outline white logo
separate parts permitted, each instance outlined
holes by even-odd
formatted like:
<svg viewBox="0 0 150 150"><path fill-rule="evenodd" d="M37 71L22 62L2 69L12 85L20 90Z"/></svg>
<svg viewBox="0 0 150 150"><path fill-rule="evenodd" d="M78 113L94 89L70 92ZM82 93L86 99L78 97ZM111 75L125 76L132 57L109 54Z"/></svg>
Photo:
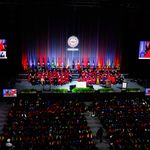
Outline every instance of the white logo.
<svg viewBox="0 0 150 150"><path fill-rule="evenodd" d="M79 43L79 39L75 36L70 36L72 37L69 37L67 42L70 47L72 48L76 47Z"/></svg>

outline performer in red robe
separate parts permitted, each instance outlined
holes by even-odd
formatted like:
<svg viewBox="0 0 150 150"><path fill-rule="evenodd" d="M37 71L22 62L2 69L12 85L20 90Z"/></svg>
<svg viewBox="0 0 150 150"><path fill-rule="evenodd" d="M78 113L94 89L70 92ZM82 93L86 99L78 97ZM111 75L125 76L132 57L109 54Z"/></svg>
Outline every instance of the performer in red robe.
<svg viewBox="0 0 150 150"><path fill-rule="evenodd" d="M146 48L144 58L150 58L150 41L147 41L146 44Z"/></svg>

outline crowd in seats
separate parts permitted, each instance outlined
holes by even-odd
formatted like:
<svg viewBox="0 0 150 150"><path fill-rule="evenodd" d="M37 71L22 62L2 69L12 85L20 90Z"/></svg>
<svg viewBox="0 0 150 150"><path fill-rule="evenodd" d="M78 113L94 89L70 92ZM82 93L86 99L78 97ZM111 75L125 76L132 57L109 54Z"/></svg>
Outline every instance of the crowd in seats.
<svg viewBox="0 0 150 150"><path fill-rule="evenodd" d="M73 102L71 101L65 104L61 104L60 102L52 103L50 101L39 98L30 100L32 99L27 100L23 99L15 100L12 105L12 107L8 114L8 119L7 123L4 128L3 133L3 141L9 139L16 150L26 150L30 149L35 150L42 150L40 149L47 150L94 150L95 146L91 129L87 125L86 119L83 114L85 111L85 107L83 103L77 101ZM6 148L6 144L2 144L2 147Z"/></svg>
<svg viewBox="0 0 150 150"><path fill-rule="evenodd" d="M79 77L78 81L84 81L88 84L106 84L107 81L110 81L112 85L113 84L122 83L124 79L124 77L120 72L120 71L114 68L108 69L104 68L106 69L101 69L98 68L94 69L86 69L82 70L80 74L80 79Z"/></svg>
<svg viewBox="0 0 150 150"><path fill-rule="evenodd" d="M106 130L108 138L110 139L110 144L112 149L115 150L135 150L133 149L140 150L148 150L150 146L150 108L149 99L147 98L129 98L129 97L122 99L117 99L115 96L114 98L110 100L105 99L104 101L96 101L93 105L93 110L96 114L100 120Z"/></svg>
<svg viewBox="0 0 150 150"><path fill-rule="evenodd" d="M65 84L69 82L71 82L72 78L72 74L69 69L61 69L63 70L58 69L54 69L46 70L44 69L40 71L39 70L31 69L28 74L28 81L29 81L33 84L46 84L61 85Z"/></svg>

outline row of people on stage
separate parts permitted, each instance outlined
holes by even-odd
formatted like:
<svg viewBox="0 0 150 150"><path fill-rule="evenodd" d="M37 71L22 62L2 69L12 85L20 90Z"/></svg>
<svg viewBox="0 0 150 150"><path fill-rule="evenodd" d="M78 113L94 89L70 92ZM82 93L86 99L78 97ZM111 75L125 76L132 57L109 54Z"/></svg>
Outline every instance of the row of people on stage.
<svg viewBox="0 0 150 150"><path fill-rule="evenodd" d="M73 70L75 70L79 71L85 69L96 69L94 68L101 70L115 70L113 69L118 70L120 70L120 66L118 64L117 66L111 65L98 65L97 63L97 65L93 62L92 64L88 61L86 64L82 62L81 63L77 62L76 64L74 60L70 66L66 64L62 63L63 64L58 64L56 65L53 60L50 64L50 62L47 62L47 65L44 61L41 63L38 61L36 65L32 62L31 66L28 66L28 69L37 69L38 71L42 71L43 69L46 70L44 69L48 70L60 68L61 69L65 68Z"/></svg>
<svg viewBox="0 0 150 150"><path fill-rule="evenodd" d="M29 81L33 84L37 84L41 83L42 85L47 84L62 85L72 81L72 71L71 69L67 69L63 68L65 69L52 69L48 70L44 69L41 71L36 70L38 69L31 69L28 73L28 81ZM120 73L121 72L115 69L113 70L99 70L98 68L94 69L88 68L89 69L85 69L78 71L79 75L79 77L78 81L84 81L88 83L86 84L106 84L106 82L107 80L111 82L111 84L113 84L122 83L124 79L124 76Z"/></svg>
<svg viewBox="0 0 150 150"><path fill-rule="evenodd" d="M111 84L113 84L122 83L124 79L124 77L120 72L115 70L106 71L94 70L95 71L88 70L90 71L86 70L83 70L82 72L81 70L80 77L78 80L79 81L84 81L88 83L86 84L106 84L106 82L107 80L111 82Z"/></svg>
<svg viewBox="0 0 150 150"><path fill-rule="evenodd" d="M49 70L45 71L43 69L42 73L41 71L37 71L31 70L28 75L28 81L29 81L33 84L39 84L41 83L42 85L47 84L61 85L65 84L69 82L71 82L72 78L72 75L70 71L68 70L61 71L57 71L55 68L54 70L48 71Z"/></svg>

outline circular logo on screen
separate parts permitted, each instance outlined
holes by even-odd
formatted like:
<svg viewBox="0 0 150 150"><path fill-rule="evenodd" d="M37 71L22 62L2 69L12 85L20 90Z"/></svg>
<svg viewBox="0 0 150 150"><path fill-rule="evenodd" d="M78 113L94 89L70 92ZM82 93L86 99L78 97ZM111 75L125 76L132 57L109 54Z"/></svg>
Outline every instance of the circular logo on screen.
<svg viewBox="0 0 150 150"><path fill-rule="evenodd" d="M73 48L77 46L79 44L79 40L76 36L72 36L70 37L69 37L67 42L69 46Z"/></svg>

